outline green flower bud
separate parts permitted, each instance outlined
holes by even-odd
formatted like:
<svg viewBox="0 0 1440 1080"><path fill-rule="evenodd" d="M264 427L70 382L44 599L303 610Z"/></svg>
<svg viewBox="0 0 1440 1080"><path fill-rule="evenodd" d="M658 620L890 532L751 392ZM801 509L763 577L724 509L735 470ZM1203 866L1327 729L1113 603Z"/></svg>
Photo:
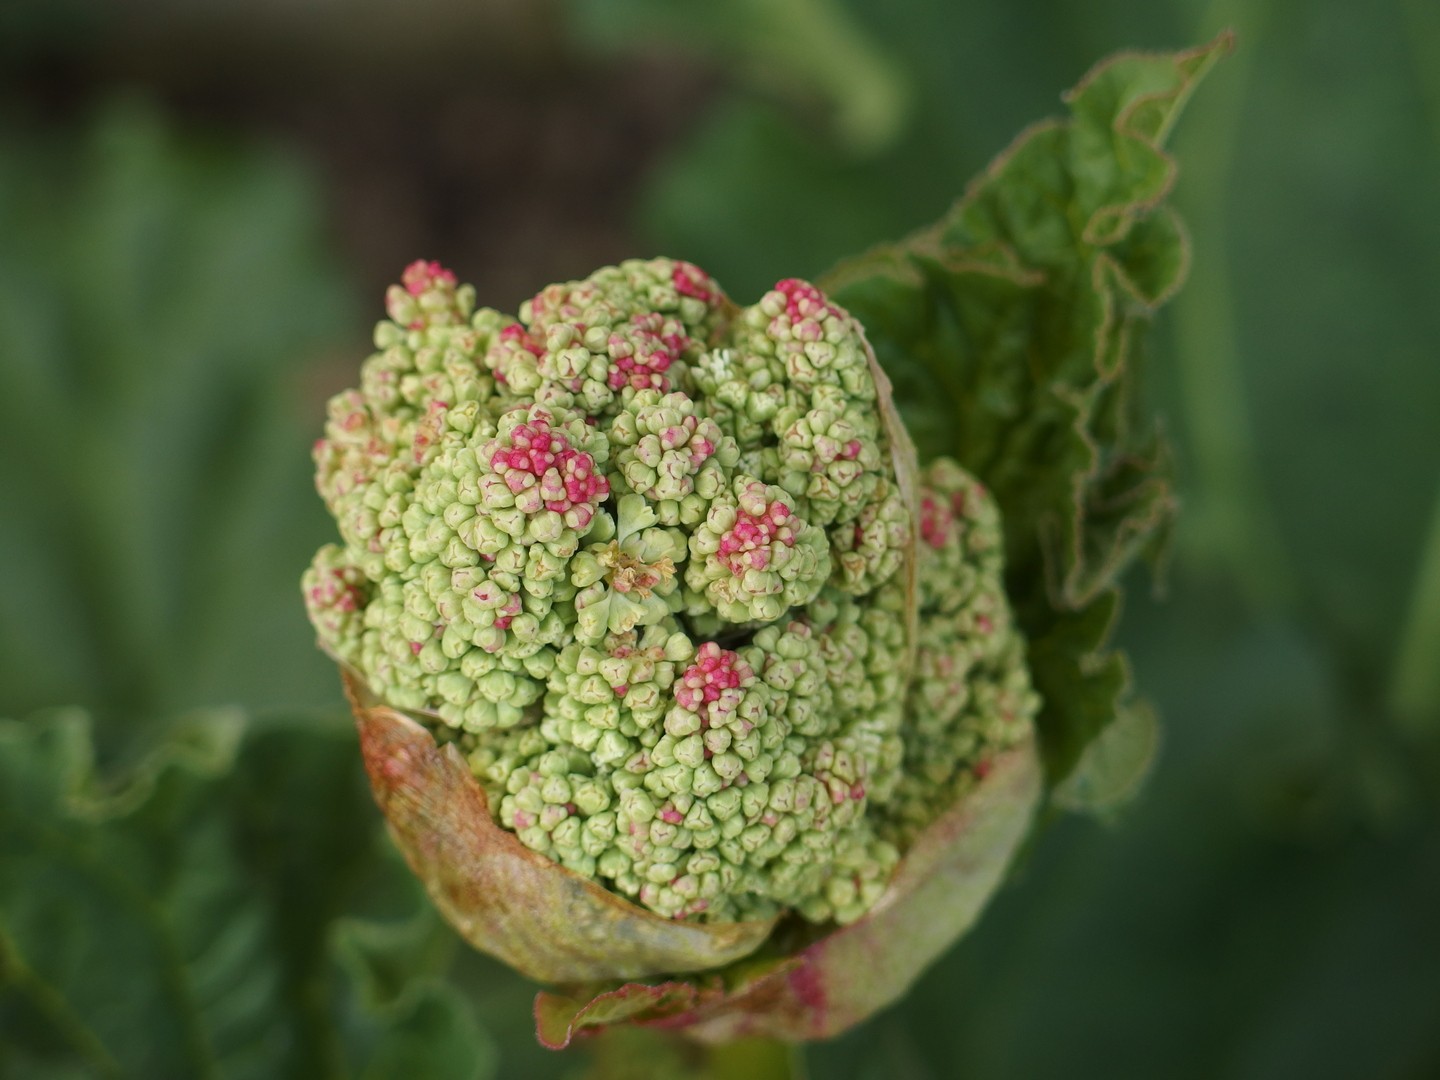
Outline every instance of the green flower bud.
<svg viewBox="0 0 1440 1080"><path fill-rule="evenodd" d="M694 401L683 393L662 394L649 388L627 396L624 410L617 416L609 430L612 446L619 448L615 454L618 484L645 497L654 506L658 522L665 525L696 525L705 502L713 498L724 487L740 453L733 440L723 434L714 420L696 415ZM700 500L688 498L698 492Z"/></svg>
<svg viewBox="0 0 1440 1080"><path fill-rule="evenodd" d="M796 514L793 500L780 489L743 475L736 477L730 490L717 495L704 522L691 534L686 583L691 593L687 607L699 613L712 608L722 620L738 623L779 619L790 607L806 603L816 595L830 573L830 556L823 534Z"/></svg>
<svg viewBox="0 0 1440 1080"><path fill-rule="evenodd" d="M925 475L927 515L913 522L863 337L853 319L807 284L786 281L739 313L708 278L686 263L636 260L539 293L513 319L473 307L473 296L428 263L398 293L363 372L361 388L334 399L317 480L347 545L323 548L305 577L306 601L323 644L389 705L409 710L462 749L499 829L527 850L662 918L717 927L763 922L790 910L816 922L859 920L882 893L904 849L989 759L1024 735L1036 707L1001 584L998 519L977 484L944 462ZM904 563L918 559L919 637L911 640Z"/></svg>
<svg viewBox="0 0 1440 1080"><path fill-rule="evenodd" d="M905 755L882 834L902 847L985 775L995 757L1028 738L1040 701L1029 681L1022 638L1015 627L1004 592L999 510L980 484L949 460L941 459L925 470L921 498L918 589L920 616L915 670L901 732Z"/></svg>

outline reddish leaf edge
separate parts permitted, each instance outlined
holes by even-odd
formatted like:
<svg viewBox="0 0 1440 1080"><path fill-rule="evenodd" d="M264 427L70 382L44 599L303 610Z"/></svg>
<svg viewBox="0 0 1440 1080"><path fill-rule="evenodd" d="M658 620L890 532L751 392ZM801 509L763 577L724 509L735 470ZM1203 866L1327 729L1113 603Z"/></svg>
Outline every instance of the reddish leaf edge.
<svg viewBox="0 0 1440 1080"><path fill-rule="evenodd" d="M1041 767L1033 739L995 757L986 776L920 835L906 854L887 892L868 914L849 926L833 928L787 956L742 960L725 970L655 983L632 981L604 988L538 992L533 1008L538 1042L556 1051L618 1023L679 1031L708 1044L755 1036L800 1042L835 1036L900 998L926 969L972 926L1000 884L1032 824L1041 799Z"/></svg>
<svg viewBox="0 0 1440 1080"><path fill-rule="evenodd" d="M568 985L720 968L754 952L771 934L776 921L703 924L666 920L528 848L491 816L483 789L453 746L439 747L431 733L413 718L378 701L359 674L342 666L342 679L355 716L362 754L374 795L400 851L443 916L468 943L543 983Z"/></svg>

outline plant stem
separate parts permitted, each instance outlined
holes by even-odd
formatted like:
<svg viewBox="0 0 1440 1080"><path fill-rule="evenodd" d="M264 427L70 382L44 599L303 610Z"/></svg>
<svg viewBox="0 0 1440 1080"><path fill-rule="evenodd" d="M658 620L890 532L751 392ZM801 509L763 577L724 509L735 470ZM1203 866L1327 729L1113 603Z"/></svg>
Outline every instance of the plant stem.
<svg viewBox="0 0 1440 1080"><path fill-rule="evenodd" d="M750 1038L709 1048L705 1080L806 1080L805 1062L802 1048L772 1039Z"/></svg>
<svg viewBox="0 0 1440 1080"><path fill-rule="evenodd" d="M1225 78L1220 79L1208 108L1198 108L1182 154L1188 165L1183 183L1193 235L1205 238L1189 285L1176 304L1177 357L1185 417L1198 481L1191 545L1209 554L1234 575L1251 604L1265 609L1282 605L1293 596L1294 587L1279 528L1267 502L1255 464L1258 457L1244 384L1225 242L1225 210L1248 74L1267 16L1265 3L1239 4L1234 0L1217 0L1205 14L1204 32L1245 19L1245 33Z"/></svg>
<svg viewBox="0 0 1440 1080"><path fill-rule="evenodd" d="M1412 595L1411 605L1403 628L1390 679L1390 705L1401 726L1414 735L1440 731L1440 494L1438 492L1427 539L1423 549Z"/></svg>
<svg viewBox="0 0 1440 1080"><path fill-rule="evenodd" d="M1402 628L1389 683L1389 707L1403 730L1415 735L1440 732L1440 494L1437 494L1427 539L1423 547L1412 590L1410 606ZM1433 61L1440 58L1440 13L1423 0L1402 0L1400 6L1407 32L1405 36L1430 125L1434 150L1440 153L1440 70Z"/></svg>
<svg viewBox="0 0 1440 1080"><path fill-rule="evenodd" d="M620 1027L606 1029L591 1043L591 1063L584 1080L696 1080L808 1080L803 1047L768 1038L748 1038L707 1046L680 1035L653 1028Z"/></svg>
<svg viewBox="0 0 1440 1080"><path fill-rule="evenodd" d="M1409 46L1415 74L1436 143L1435 149L1440 149L1440 69L1436 62L1440 57L1440 14L1428 0L1402 0L1400 7L1405 23L1405 39Z"/></svg>

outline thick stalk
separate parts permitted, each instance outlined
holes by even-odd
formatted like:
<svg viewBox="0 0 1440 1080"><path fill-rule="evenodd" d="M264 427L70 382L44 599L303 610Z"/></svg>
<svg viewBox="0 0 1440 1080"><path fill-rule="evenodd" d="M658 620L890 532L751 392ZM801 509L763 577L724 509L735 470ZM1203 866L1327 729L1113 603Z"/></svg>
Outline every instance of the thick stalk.
<svg viewBox="0 0 1440 1080"><path fill-rule="evenodd" d="M1427 538L1412 591L1410 610L1404 623L1390 681L1390 704L1395 717L1407 731L1415 734L1440 732L1440 493L1438 493Z"/></svg>
<svg viewBox="0 0 1440 1080"><path fill-rule="evenodd" d="M1243 378L1243 361L1235 321L1224 229L1228 191L1251 63L1262 45L1267 5L1260 1L1215 0L1205 15L1203 31L1210 34L1219 26L1241 24L1240 45L1207 106L1199 107L1179 152L1187 164L1180 188L1193 235L1204 239L1188 285L1176 304L1176 351L1185 421L1197 482L1186 528L1196 552L1216 561L1237 580L1250 602L1261 609L1279 607L1293 596L1294 588L1279 528L1265 496L1256 466L1258 456Z"/></svg>
<svg viewBox="0 0 1440 1080"><path fill-rule="evenodd" d="M1403 624L1389 683L1389 705L1401 727L1413 734L1440 732L1440 494L1437 495L1428 534L1412 586L1409 610ZM1440 39L1440 11L1425 0L1402 0L1401 11L1406 27L1405 37L1429 123L1432 147L1440 160Z"/></svg>
<svg viewBox="0 0 1440 1080"><path fill-rule="evenodd" d="M717 1045L702 1044L674 1033L652 1028L618 1027L606 1029L590 1042L592 1058L584 1080L808 1080L802 1046L765 1038L747 1038Z"/></svg>

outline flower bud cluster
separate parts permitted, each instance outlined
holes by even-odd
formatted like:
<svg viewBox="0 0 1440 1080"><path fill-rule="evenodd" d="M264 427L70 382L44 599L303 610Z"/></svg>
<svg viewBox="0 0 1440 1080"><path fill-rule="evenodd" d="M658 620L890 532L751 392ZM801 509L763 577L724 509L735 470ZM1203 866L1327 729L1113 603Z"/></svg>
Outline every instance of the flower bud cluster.
<svg viewBox="0 0 1440 1080"><path fill-rule="evenodd" d="M695 598L696 615L710 608L726 623L773 622L789 609L810 602L831 575L830 550L822 531L797 514L793 499L781 489L740 473L728 490L720 490L711 501L706 517L691 535L686 583Z"/></svg>
<svg viewBox="0 0 1440 1080"><path fill-rule="evenodd" d="M937 807L946 806L986 774L994 756L1027 736L1041 703L1028 678L1024 639L1016 627L1003 588L1003 545L998 507L981 485L947 458L929 464L922 478L918 556L919 629L915 665L903 725L904 763L896 791L888 808L885 835L902 845L932 821Z"/></svg>
<svg viewBox="0 0 1440 1080"><path fill-rule="evenodd" d="M880 896L906 842L1034 711L1019 639L1004 606L995 508L957 468L936 465L927 478L927 515L914 522L899 481L864 338L855 320L808 283L787 279L750 308L738 309L706 274L686 262L634 260L540 292L514 318L475 308L472 292L436 263L414 263L392 290L358 389L337 395L316 454L318 488L338 521L343 545L323 548L303 580L308 608L323 645L389 704L412 712L462 748L499 823L532 849L666 917L722 921L761 919L791 909L814 921L858 919ZM920 638L910 641L906 561L919 551Z"/></svg>

